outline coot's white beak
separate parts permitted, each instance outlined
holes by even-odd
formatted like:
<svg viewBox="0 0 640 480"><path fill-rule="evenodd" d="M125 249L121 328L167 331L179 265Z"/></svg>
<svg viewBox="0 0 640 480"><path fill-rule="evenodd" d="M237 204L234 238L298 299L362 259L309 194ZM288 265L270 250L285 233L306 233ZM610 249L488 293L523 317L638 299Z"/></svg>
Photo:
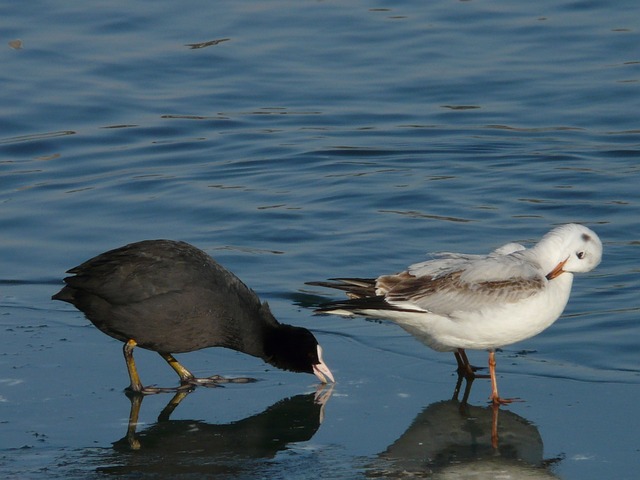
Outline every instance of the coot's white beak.
<svg viewBox="0 0 640 480"><path fill-rule="evenodd" d="M314 365L313 366L313 372L318 378L322 383L335 383L334 377L329 369L322 359L322 348L318 344L317 351L319 363Z"/></svg>

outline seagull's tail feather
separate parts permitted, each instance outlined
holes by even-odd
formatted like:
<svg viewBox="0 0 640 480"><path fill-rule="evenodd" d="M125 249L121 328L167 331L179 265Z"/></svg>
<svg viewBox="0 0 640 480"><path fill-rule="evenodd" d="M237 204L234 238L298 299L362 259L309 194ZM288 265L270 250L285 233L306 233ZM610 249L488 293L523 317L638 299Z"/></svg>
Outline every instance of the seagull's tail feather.
<svg viewBox="0 0 640 480"><path fill-rule="evenodd" d="M340 290L346 292L347 296L352 299L359 299L367 297L372 297L376 296L376 279L356 278L333 278L328 281L306 282L307 285L318 286Z"/></svg>
<svg viewBox="0 0 640 480"><path fill-rule="evenodd" d="M357 315L375 317L380 317L380 311L407 312L422 312L421 310L401 307L390 304L385 300L384 296L369 296L371 297L355 298L325 303L320 305L315 311L315 313L321 313L343 315Z"/></svg>

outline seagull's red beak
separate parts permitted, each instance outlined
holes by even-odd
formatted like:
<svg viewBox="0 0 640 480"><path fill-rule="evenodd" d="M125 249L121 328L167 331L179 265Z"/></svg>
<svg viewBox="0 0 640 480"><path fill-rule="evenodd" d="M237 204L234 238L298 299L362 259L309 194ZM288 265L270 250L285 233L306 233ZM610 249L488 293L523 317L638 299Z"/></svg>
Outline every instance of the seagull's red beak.
<svg viewBox="0 0 640 480"><path fill-rule="evenodd" d="M546 275L547 280L551 280L557 277L566 271L562 270L564 266L568 260L568 257L567 259L559 263L558 264L553 270Z"/></svg>

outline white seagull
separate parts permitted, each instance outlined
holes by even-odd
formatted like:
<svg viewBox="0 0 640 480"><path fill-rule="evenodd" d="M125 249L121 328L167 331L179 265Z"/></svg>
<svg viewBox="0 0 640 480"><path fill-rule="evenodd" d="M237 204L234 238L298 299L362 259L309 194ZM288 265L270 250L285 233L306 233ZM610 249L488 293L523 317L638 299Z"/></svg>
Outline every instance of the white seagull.
<svg viewBox="0 0 640 480"><path fill-rule="evenodd" d="M417 263L400 273L380 276L374 279L352 278L335 278L328 282L310 282L309 284L344 290L350 299L322 304L315 312L351 316L355 315L392 320L425 344L437 351L453 351L458 363L458 372L470 381L475 378L474 369L468 362L464 349L488 350L490 376L492 384L491 401L496 405L508 403L513 400L501 398L498 393L495 369L495 349L535 336L555 322L563 311L569 299L574 273L589 272L600 263L602 255L602 243L596 234L587 227L576 224L566 224L553 229L530 249L516 243L507 244L486 255L444 253L437 255L435 259Z"/></svg>

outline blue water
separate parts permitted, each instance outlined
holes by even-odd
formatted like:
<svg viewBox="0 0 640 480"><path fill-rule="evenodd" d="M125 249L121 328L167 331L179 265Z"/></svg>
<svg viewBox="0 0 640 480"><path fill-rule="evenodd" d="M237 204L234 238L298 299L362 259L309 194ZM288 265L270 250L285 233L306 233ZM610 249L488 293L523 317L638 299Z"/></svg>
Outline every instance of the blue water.
<svg viewBox="0 0 640 480"><path fill-rule="evenodd" d="M640 388L638 302L640 135L640 5L634 1L417 1L127 2L102 3L34 1L0 5L0 475L4 478L101 478L112 473L131 477L298 478L345 478L458 475L487 470L506 472L515 477L578 479L635 478L640 454L636 400ZM207 251L269 301L279 320L314 330L337 381L319 424L313 376L276 371L253 358L215 348L179 357L197 374L260 377L258 383L196 390L177 407L167 423L156 420L171 395L145 398L137 430L143 447L134 453L124 444L130 404L122 389L128 383L119 343L99 332L72 307L50 300L67 269L104 250L146 238L184 239ZM496 456L486 438L488 383L478 379L471 393L472 420L451 413L448 403L455 383L453 355L432 352L392 324L311 315L313 303L337 297L304 282L336 276L369 276L397 271L440 250L483 253L511 240L531 244L553 226L569 222L585 223L602 237L606 254L597 270L575 278L573 295L561 320L540 335L498 353L501 393L526 399L501 410L501 449ZM176 377L156 354L140 351L136 356L144 383L173 384ZM293 411L306 417L300 436L281 439ZM259 446L242 444L249 432L261 432ZM472 363L484 365L487 354L471 351ZM281 418L271 430L262 419ZM232 446L216 444L217 438L229 438Z"/></svg>

